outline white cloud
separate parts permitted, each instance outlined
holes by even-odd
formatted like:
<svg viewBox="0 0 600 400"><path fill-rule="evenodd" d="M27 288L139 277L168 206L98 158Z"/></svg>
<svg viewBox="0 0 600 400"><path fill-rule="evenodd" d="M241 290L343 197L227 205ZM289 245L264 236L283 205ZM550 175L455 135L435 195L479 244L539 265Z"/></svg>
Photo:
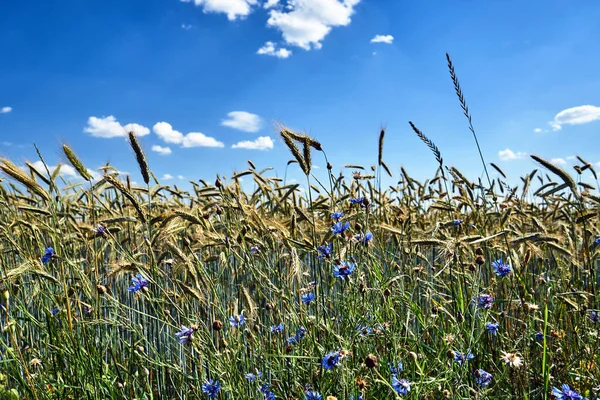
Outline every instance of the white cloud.
<svg viewBox="0 0 600 400"><path fill-rule="evenodd" d="M185 179L184 178L184 176L180 175L178 175L177 178L181 180Z"/></svg>
<svg viewBox="0 0 600 400"><path fill-rule="evenodd" d="M12 142L4 141L2 142L0 142L0 145L8 146L12 146Z"/></svg>
<svg viewBox="0 0 600 400"><path fill-rule="evenodd" d="M192 27L192 25L190 24L181 24L181 28L187 31L188 29L189 31Z"/></svg>
<svg viewBox="0 0 600 400"><path fill-rule="evenodd" d="M205 13L222 13L226 14L228 19L232 21L241 18L248 16L252 11L252 6L257 5L257 0L180 0L183 2L188 3L192 2L197 6L201 6Z"/></svg>
<svg viewBox="0 0 600 400"><path fill-rule="evenodd" d="M12 111L12 107L7 106L3 106L5 107L0 108L0 114L10 113Z"/></svg>
<svg viewBox="0 0 600 400"><path fill-rule="evenodd" d="M168 174L164 174L162 178L162 180L170 180L174 178L173 176L167 173Z"/></svg>
<svg viewBox="0 0 600 400"><path fill-rule="evenodd" d="M279 0L268 0L263 4L263 8L268 9L276 7L279 3Z"/></svg>
<svg viewBox="0 0 600 400"><path fill-rule="evenodd" d="M540 128L535 128L534 131L536 133L541 133L546 131Z"/></svg>
<svg viewBox="0 0 600 400"><path fill-rule="evenodd" d="M498 154L500 160L505 161L524 158L527 154L523 152L519 152L515 153L511 150L508 147L507 149L499 151Z"/></svg>
<svg viewBox="0 0 600 400"><path fill-rule="evenodd" d="M570 108L560 111L549 124L554 131L560 130L563 125L575 125L588 123L600 119L600 108L592 105L584 105Z"/></svg>
<svg viewBox="0 0 600 400"><path fill-rule="evenodd" d="M185 135L178 131L173 129L171 124L164 122L158 122L153 127L153 131L163 140L168 143L179 144L186 148L197 147L224 147L224 144L211 137L206 136L202 133L196 132L191 132Z"/></svg>
<svg viewBox="0 0 600 400"><path fill-rule="evenodd" d="M158 122L153 126L153 130L161 139L167 143L179 144L182 143L184 136L181 132L174 130L170 124L166 122Z"/></svg>
<svg viewBox="0 0 600 400"><path fill-rule="evenodd" d="M268 137L260 137L253 141L242 141L232 145L232 148L235 149L239 148L242 149L263 150L272 149L274 144L271 138L267 136Z"/></svg>
<svg viewBox="0 0 600 400"><path fill-rule="evenodd" d="M168 155L172 153L170 147L164 147L157 145L153 145L151 149L152 149L152 151L156 152L162 155Z"/></svg>
<svg viewBox="0 0 600 400"><path fill-rule="evenodd" d="M391 35L377 35L373 38L372 38L370 42L373 43L379 43L392 44L394 39L395 38Z"/></svg>
<svg viewBox="0 0 600 400"><path fill-rule="evenodd" d="M182 145L187 148L196 147L224 147L223 143L211 137L206 136L202 133L196 132L191 132L184 137Z"/></svg>
<svg viewBox="0 0 600 400"><path fill-rule="evenodd" d="M573 160L577 157L575 156L569 156L565 158L567 159L565 160Z"/></svg>
<svg viewBox="0 0 600 400"><path fill-rule="evenodd" d="M90 134L95 137L105 138L122 137L127 136L128 132L133 131L138 136L144 136L149 134L150 130L146 127L135 123L131 123L123 126L116 120L114 116L111 115L107 117L99 118L92 116L88 118L88 124L83 131Z"/></svg>
<svg viewBox="0 0 600 400"><path fill-rule="evenodd" d="M553 164L561 165L565 165L568 163L562 158L553 158L549 161Z"/></svg>
<svg viewBox="0 0 600 400"><path fill-rule="evenodd" d="M221 125L240 130L254 133L259 131L261 127L261 119L258 115L243 111L232 111L227 114L229 118L222 121Z"/></svg>
<svg viewBox="0 0 600 400"><path fill-rule="evenodd" d="M354 12L354 8L361 0L288 0L287 5L284 10L273 9L269 12L270 16L267 22L267 26L277 29L281 32L286 43L308 50L312 48L318 49L322 47L321 43L333 27L346 26L351 23L351 17Z"/></svg>
<svg viewBox="0 0 600 400"><path fill-rule="evenodd" d="M267 41L257 52L257 54L274 56L275 57L285 59L292 55L292 51L285 48L276 48L275 44L271 41Z"/></svg>

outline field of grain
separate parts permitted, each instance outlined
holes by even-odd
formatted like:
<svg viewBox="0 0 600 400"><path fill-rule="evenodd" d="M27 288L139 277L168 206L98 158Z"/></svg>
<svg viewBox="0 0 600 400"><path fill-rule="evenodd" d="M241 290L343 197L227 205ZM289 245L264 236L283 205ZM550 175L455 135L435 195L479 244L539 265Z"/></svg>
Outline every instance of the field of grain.
<svg viewBox="0 0 600 400"><path fill-rule="evenodd" d="M372 166L330 165L319 141L282 127L279 135L291 154L287 168L299 168L306 176L306 192L248 161L248 169L226 178L220 175L214 182L194 181L189 191L163 185L155 177L133 132L128 136L144 185L134 185L108 165L101 179L94 180L71 148L63 145L64 157L82 175L78 183L61 182L58 171L37 170L31 163L23 170L6 158L0 161L4 178L0 188L0 387L6 399L348 399L567 399L596 398L600 383L598 288L600 244L600 200L597 177L592 164L580 158L571 173L533 155L540 167L522 176L519 186L511 186L500 168L483 160L484 178L473 182L445 162L434 142L411 121L412 130L433 152L430 162L440 165L433 179L419 183L402 168L400 176L386 166L385 131L379 134L379 156ZM472 134L477 137L456 75L450 61L451 76ZM327 180L319 180L312 174L313 158L327 164ZM242 191L241 178L254 180L254 192ZM382 188L384 173L399 183Z"/></svg>

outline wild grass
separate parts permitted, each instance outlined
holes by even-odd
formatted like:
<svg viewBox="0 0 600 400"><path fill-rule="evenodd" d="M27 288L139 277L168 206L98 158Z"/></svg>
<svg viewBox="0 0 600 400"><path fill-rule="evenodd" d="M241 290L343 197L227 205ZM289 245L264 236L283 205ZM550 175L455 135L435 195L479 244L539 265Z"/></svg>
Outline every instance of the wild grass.
<svg viewBox="0 0 600 400"><path fill-rule="evenodd" d="M281 136L294 158L287 167L299 167L306 176L308 193L248 161L250 168L229 179L219 176L214 184L192 182L191 192L150 181L152 172L133 133L129 137L146 187L122 181L111 167L104 168L104 175L95 181L72 149L64 147L66 156L87 183L64 184L57 173L36 170L30 163L28 174L7 159L0 160L0 168L8 178L0 187L0 353L0 384L3 398L72 399L181 399L208 398L212 389L218 399L312 399L322 395L324 399L441 399L546 399L552 397L552 388L566 384L588 398L595 398L600 385L598 286L600 195L585 179L597 176L591 164L579 158L575 178L537 155L532 157L552 175L535 170L521 178L522 185L511 188L503 171L494 164L498 178L472 182L455 168L446 166L436 145L411 122L415 134L430 148L440 168L432 179L419 183L402 167L398 183L383 189L380 166L393 175L383 160L384 129L379 132L377 164L369 168L348 164L352 177L336 176L326 157L328 182L320 182L312 172L313 159L326 156L320 142L282 127ZM240 177L252 177L256 190L246 193L240 186ZM459 86L455 86L466 114L470 118ZM219 391L207 385L218 381Z"/></svg>

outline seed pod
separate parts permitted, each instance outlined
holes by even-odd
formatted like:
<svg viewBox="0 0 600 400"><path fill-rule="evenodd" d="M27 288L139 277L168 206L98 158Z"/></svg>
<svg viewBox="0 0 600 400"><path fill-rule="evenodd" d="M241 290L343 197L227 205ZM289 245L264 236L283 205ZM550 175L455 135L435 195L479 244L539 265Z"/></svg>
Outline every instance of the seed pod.
<svg viewBox="0 0 600 400"><path fill-rule="evenodd" d="M222 330L223 327L223 323L219 320L215 320L212 325L214 331L218 331Z"/></svg>
<svg viewBox="0 0 600 400"><path fill-rule="evenodd" d="M370 354L365 358L364 363L366 367L372 369L378 366L378 360L376 356L372 354Z"/></svg>

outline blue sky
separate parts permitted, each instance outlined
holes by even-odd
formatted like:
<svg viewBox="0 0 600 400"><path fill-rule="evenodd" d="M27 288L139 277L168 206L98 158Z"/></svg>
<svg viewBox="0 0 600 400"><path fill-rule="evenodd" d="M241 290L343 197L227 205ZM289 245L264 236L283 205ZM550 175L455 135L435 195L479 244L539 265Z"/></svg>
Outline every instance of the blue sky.
<svg viewBox="0 0 600 400"><path fill-rule="evenodd" d="M384 158L396 176L402 164L413 177L424 179L436 172L435 160L407 125L410 119L438 145L447 164L455 166L472 178L482 176L482 168L450 81L444 53L452 56L487 161L496 163L515 179L535 167L527 154L536 154L568 167L575 153L595 163L600 161L600 149L595 144L600 127L600 23L600 2L593 0L414 1L396 0L86 0L36 1L2 2L0 17L0 154L19 164L37 160L32 143L38 144L50 165L65 161L59 152L62 142L72 146L90 169L109 163L142 181L124 137L125 128L133 128L140 136L152 170L165 183L181 184L189 179L214 180L216 173L228 175L246 169L249 158L260 168L272 166L281 177L290 154L277 135L276 122L313 136L322 143L337 173L347 163L370 165L377 161L377 138L380 127L387 127ZM290 177L301 179L298 167L291 167ZM321 155L315 155L315 164L324 167Z"/></svg>

